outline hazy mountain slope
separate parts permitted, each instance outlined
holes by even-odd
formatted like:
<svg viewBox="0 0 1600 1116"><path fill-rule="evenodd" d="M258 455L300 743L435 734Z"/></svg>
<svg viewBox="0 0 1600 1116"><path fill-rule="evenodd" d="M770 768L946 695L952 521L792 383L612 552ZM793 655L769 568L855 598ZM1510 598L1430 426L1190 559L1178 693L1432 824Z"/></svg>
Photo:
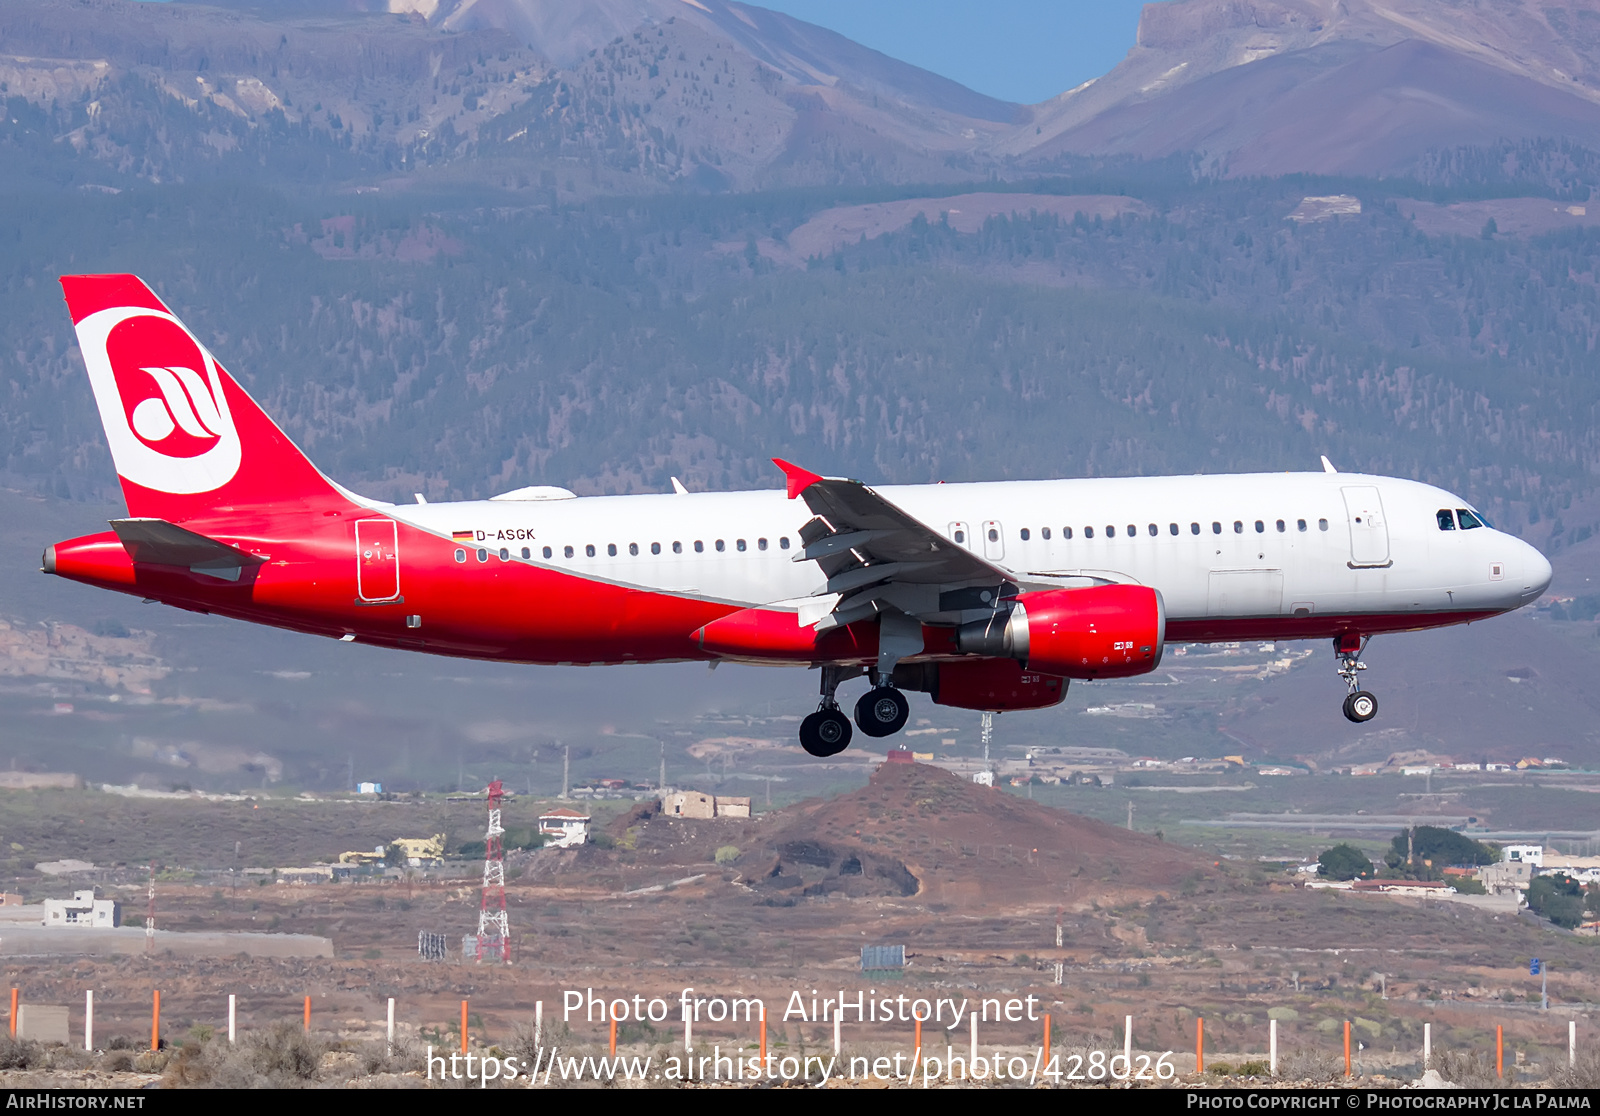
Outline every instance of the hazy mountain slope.
<svg viewBox="0 0 1600 1116"><path fill-rule="evenodd" d="M726 37L758 61L799 85L833 86L843 84L869 94L888 96L944 112L1005 124L1014 117L1016 106L974 92L951 80L866 48L835 32L768 9L722 0L483 0L388 0L389 11L407 10L421 12L435 25L454 30L492 27L508 30L561 68L574 68L589 52L641 27L679 19Z"/></svg>
<svg viewBox="0 0 1600 1116"><path fill-rule="evenodd" d="M1217 168L1236 174L1395 172L1408 169L1429 149L1531 137L1564 137L1591 144L1600 139L1600 1L1582 0L1563 5L1459 3L1359 0L1180 0L1145 7L1136 46L1111 74L1034 108L1034 119L995 147L996 152L1038 161L1067 152L1119 152L1149 157L1198 150Z"/></svg>
<svg viewBox="0 0 1600 1116"><path fill-rule="evenodd" d="M7 143L28 147L28 158L0 165L0 178L122 185L127 177L161 181L247 176L298 186L336 181L400 186L443 177L450 183L544 189L549 196L836 182L935 180L973 174L972 148L1004 130L1012 108L808 25L737 5L705 10L666 0L647 10L608 2L597 6L449 5L423 15L362 12L362 0L221 8L108 0L18 0L0 8L0 94L14 104ZM661 12L561 69L518 39L542 29L566 47L640 13Z"/></svg>

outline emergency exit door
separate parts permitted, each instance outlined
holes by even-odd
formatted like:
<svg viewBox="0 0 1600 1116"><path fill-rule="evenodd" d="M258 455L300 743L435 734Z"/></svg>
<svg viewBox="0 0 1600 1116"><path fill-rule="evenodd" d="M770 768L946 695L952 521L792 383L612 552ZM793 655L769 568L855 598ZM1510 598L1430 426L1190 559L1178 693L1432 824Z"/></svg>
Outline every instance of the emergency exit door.
<svg viewBox="0 0 1600 1116"><path fill-rule="evenodd" d="M363 519L356 522L358 596L361 601L372 602L395 600L400 594L397 537L397 526L394 520L380 519Z"/></svg>
<svg viewBox="0 0 1600 1116"><path fill-rule="evenodd" d="M1385 567L1391 565L1389 537L1379 490L1372 486L1350 486L1342 489L1350 534L1350 567Z"/></svg>

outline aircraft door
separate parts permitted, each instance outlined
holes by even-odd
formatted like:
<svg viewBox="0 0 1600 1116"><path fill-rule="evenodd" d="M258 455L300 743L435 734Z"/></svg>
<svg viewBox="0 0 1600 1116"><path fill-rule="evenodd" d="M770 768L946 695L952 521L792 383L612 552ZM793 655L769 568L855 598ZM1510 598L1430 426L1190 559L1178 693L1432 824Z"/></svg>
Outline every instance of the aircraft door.
<svg viewBox="0 0 1600 1116"><path fill-rule="evenodd" d="M1379 490L1372 486L1350 486L1342 489L1347 514L1351 543L1350 566L1355 567L1386 567L1391 565L1389 537Z"/></svg>
<svg viewBox="0 0 1600 1116"><path fill-rule="evenodd" d="M357 585L359 599L364 602L391 601L399 596L399 572L396 522L385 519L365 519L356 521L357 569Z"/></svg>
<svg viewBox="0 0 1600 1116"><path fill-rule="evenodd" d="M1004 556L1004 538L1003 529L999 521L984 521L982 529L984 557L991 560L1002 560Z"/></svg>

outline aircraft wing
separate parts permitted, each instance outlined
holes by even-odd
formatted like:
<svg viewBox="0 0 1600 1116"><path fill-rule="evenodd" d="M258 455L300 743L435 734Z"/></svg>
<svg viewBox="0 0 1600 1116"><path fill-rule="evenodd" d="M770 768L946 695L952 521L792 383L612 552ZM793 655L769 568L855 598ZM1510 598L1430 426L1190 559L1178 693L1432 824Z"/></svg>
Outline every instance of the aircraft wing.
<svg viewBox="0 0 1600 1116"><path fill-rule="evenodd" d="M238 569L262 564L266 559L163 520L152 518L132 518L110 521L110 525L134 562L185 567L205 571Z"/></svg>
<svg viewBox="0 0 1600 1116"><path fill-rule="evenodd" d="M821 594L835 594L840 599L818 625L820 631L869 616L889 605L920 619L971 608L990 607L1001 587L1014 585L1014 574L975 555L856 480L822 477L785 461L773 459L787 477L789 498L802 497L815 516L799 532L804 549L793 561L816 561L828 580Z"/></svg>

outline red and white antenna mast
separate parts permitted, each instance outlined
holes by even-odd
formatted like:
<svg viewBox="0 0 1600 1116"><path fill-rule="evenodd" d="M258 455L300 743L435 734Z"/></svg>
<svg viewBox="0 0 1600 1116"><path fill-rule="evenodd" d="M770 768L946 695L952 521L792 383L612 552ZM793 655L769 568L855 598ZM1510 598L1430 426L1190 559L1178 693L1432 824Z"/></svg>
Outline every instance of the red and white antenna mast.
<svg viewBox="0 0 1600 1116"><path fill-rule="evenodd" d="M501 824L502 780L496 779L488 784L487 801L489 818L486 836L486 854L476 946L477 960L491 959L510 963L509 928L504 886L503 829Z"/></svg>

